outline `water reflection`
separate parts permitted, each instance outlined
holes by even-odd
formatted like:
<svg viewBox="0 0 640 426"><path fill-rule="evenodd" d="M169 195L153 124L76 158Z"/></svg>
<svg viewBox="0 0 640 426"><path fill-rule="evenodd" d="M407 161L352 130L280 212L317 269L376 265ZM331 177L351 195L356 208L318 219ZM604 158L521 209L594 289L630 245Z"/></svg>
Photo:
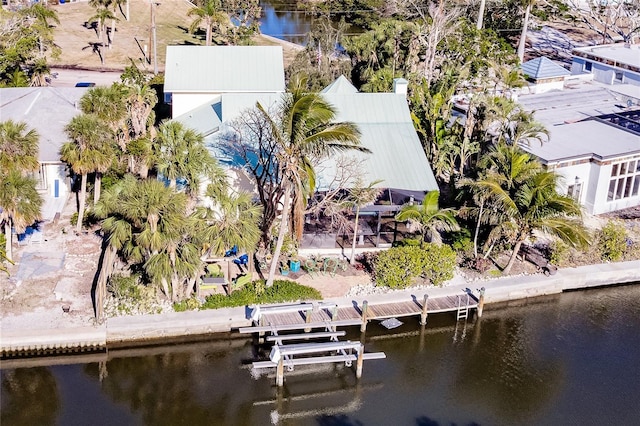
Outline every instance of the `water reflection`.
<svg viewBox="0 0 640 426"><path fill-rule="evenodd" d="M32 364L2 363L2 424L178 424L201 425L217 424L358 425L391 424L421 425L524 424L564 424L568 418L576 424L634 424L638 419L637 396L640 392L640 369L636 368L640 353L640 286L568 294L487 309L482 320L456 323L450 315L431 315L427 327L421 328L416 319L407 319L394 335L376 323L371 323L364 338L368 352L385 351L387 359L365 361L362 380L356 380L353 369L340 364L299 368L285 374L285 387L275 388L273 373L254 377L247 365L259 353L251 340L234 335L207 341L161 347L120 350L86 358L86 364L43 367ZM362 337L356 328L347 333L346 339L357 340Z"/></svg>

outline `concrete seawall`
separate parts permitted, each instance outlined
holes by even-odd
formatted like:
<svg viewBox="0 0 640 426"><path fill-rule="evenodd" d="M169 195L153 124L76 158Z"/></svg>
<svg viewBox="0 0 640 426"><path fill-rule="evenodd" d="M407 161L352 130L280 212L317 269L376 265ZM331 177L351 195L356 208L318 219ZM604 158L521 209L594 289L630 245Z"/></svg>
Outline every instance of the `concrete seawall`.
<svg viewBox="0 0 640 426"><path fill-rule="evenodd" d="M1 357L29 356L39 354L103 351L111 345L124 346L141 342L157 342L165 339L227 332L250 325L248 307L212 310L109 318L104 324L93 327L60 328L53 330L3 330L0 339ZM640 260L632 261L561 269L555 275L548 277L542 274L499 278L488 280L478 280L439 288L411 289L384 294L365 296L358 298L340 298L327 300L342 306L351 306L355 300L359 305L365 298L370 304L406 300L413 296L421 298L425 294L434 297L459 294L463 291L477 292L481 286L485 288L485 304L494 303L560 293L564 291L636 282L640 282Z"/></svg>

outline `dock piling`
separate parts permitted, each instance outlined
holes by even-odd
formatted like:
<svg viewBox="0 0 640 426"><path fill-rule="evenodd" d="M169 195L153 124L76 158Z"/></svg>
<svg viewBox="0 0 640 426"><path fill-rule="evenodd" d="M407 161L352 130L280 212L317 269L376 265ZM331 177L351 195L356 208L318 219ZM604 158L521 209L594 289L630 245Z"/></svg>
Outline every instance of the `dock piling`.
<svg viewBox="0 0 640 426"><path fill-rule="evenodd" d="M428 303L428 296L429 295L425 294L423 300L422 306L421 319L420 324L422 325L426 325L428 316L427 301Z"/></svg>
<svg viewBox="0 0 640 426"><path fill-rule="evenodd" d="M356 368L356 379L360 379L362 375L363 366L364 354L364 346L362 343L359 348L358 353Z"/></svg>
<svg viewBox="0 0 640 426"><path fill-rule="evenodd" d="M305 315L305 322L306 324L310 324L311 323L312 315L312 308L310 308L306 310ZM307 333L311 331L311 328L308 328L308 327L304 329L304 332Z"/></svg>
<svg viewBox="0 0 640 426"><path fill-rule="evenodd" d="M484 302L485 289L483 286L480 290L480 294L477 309L477 314L478 318L481 318L482 317Z"/></svg>
<svg viewBox="0 0 640 426"><path fill-rule="evenodd" d="M362 304L362 322L360 330L362 332L366 331L367 321L367 319L368 301L364 300Z"/></svg>
<svg viewBox="0 0 640 426"><path fill-rule="evenodd" d="M283 358L281 357L278 362L277 366L276 375L276 386L281 387L283 386L284 378L284 367Z"/></svg>

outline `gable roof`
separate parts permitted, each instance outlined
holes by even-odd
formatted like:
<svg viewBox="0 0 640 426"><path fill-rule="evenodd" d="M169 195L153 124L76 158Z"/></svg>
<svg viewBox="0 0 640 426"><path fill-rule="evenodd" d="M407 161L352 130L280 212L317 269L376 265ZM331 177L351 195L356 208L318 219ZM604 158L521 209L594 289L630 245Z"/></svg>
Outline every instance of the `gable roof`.
<svg viewBox="0 0 640 426"><path fill-rule="evenodd" d="M342 75L340 75L337 79L321 91L321 93L331 93L342 94L357 93L358 91L347 78Z"/></svg>
<svg viewBox="0 0 640 426"><path fill-rule="evenodd" d="M439 190L432 170L412 122L408 105L404 95L392 93L358 93L323 93L323 97L337 109L336 121L350 121L357 125L361 133L361 145L369 149L372 154L360 153L347 154L363 161L366 176L363 177L365 183L376 180L382 180L376 187L415 191ZM336 172L335 163L327 166L319 180L320 186L327 184Z"/></svg>
<svg viewBox="0 0 640 426"><path fill-rule="evenodd" d="M198 93L255 92L281 92L285 90L283 55L282 46L167 46L164 92L175 92Z"/></svg>
<svg viewBox="0 0 640 426"><path fill-rule="evenodd" d="M0 88L0 116L3 121L12 120L18 122L25 122L28 129L34 129L40 134L39 151L39 162L60 162L60 148L68 139L64 129L74 116L78 115L81 111L76 106L88 88L64 87L31 87L27 88Z"/></svg>
<svg viewBox="0 0 640 426"><path fill-rule="evenodd" d="M571 75L569 71L549 59L545 57L540 57L526 62L521 65L522 72L530 78L536 80L540 79L553 78Z"/></svg>

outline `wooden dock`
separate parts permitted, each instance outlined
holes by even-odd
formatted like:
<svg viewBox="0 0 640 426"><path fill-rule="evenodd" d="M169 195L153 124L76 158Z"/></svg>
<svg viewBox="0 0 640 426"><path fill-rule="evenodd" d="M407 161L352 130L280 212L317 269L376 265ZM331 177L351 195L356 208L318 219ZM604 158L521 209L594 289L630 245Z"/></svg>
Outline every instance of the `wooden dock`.
<svg viewBox="0 0 640 426"><path fill-rule="evenodd" d="M467 319L470 310L478 308L478 300L469 293L462 292L458 295L450 295L430 298L426 294L420 302L414 298L404 301L370 304L366 301L352 306L339 306L328 303L307 303L288 305L266 306L256 307L252 316L253 327L240 328L240 332L246 333L261 332L259 333L287 330L324 328L328 331L334 331L339 326L346 326L361 325L363 332L367 321L420 315L422 323L426 323L427 314L451 312L456 314L457 319Z"/></svg>

